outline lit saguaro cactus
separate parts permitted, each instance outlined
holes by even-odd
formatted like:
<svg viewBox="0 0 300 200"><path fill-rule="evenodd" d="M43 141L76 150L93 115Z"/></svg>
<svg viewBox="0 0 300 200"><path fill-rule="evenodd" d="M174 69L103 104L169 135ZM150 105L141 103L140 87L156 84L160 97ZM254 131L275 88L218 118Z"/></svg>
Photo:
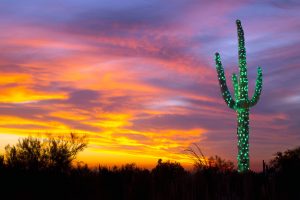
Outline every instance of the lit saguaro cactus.
<svg viewBox="0 0 300 200"><path fill-rule="evenodd" d="M219 53L215 53L216 68L217 72L222 95L229 108L234 109L237 113L237 120L238 154L237 158L238 162L238 172L244 172L249 170L249 108L255 105L259 100L262 88L262 70L259 66L257 70L257 75L255 91L251 100L248 99L248 81L247 72L246 53L244 37L244 32L240 20L236 20L237 29L238 35L238 44L239 66L239 77L235 74L232 75L232 79L234 91L234 99L232 98L227 86L224 71Z"/></svg>

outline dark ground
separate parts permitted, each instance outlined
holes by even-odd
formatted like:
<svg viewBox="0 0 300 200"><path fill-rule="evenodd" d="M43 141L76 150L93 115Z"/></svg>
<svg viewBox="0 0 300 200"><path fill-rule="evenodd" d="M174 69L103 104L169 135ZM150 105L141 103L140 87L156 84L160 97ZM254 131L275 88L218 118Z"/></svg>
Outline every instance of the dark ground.
<svg viewBox="0 0 300 200"><path fill-rule="evenodd" d="M194 150L195 168L193 173L185 170L179 163L159 160L155 168L151 170L142 169L133 164L128 164L119 168L115 167L111 168L102 167L92 170L85 165L80 165L76 167L72 164L78 152L82 151L87 146L84 137L78 137L71 134L69 138L50 138L44 141L40 139L29 137L21 140L14 146L6 146L4 155L0 155L0 199L16 200L49 199L53 200L59 199L84 200L88 199L97 200L168 200L280 200L300 200L300 147L275 154L275 158L269 162L268 166L264 163L264 171L260 173L251 172L243 173L237 173L231 161L226 161L217 156L210 158L207 164ZM202 151L198 148L201 156Z"/></svg>
<svg viewBox="0 0 300 200"><path fill-rule="evenodd" d="M121 168L102 168L92 171L83 167L72 170L68 172L46 171L33 171L13 169L0 169L0 190L1 194L0 199L96 199L121 199L136 200L183 199L189 200L210 199L230 199L234 200L249 199L295 199L300 200L299 174L283 174L279 173L267 174L250 172L245 174L240 174L236 172L219 172L213 169L207 169L192 173L186 171L180 166L171 165L166 167L164 163L151 171L144 169L140 169L133 165L127 165Z"/></svg>

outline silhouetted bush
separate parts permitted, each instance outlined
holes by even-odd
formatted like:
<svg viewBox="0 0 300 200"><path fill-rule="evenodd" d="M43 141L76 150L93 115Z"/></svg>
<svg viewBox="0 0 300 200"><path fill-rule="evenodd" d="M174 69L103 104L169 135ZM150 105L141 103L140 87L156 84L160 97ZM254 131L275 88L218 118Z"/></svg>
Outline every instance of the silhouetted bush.
<svg viewBox="0 0 300 200"><path fill-rule="evenodd" d="M164 162L160 158L156 166L152 171L153 183L153 187L154 191L152 194L155 200L156 199L183 199L183 195L187 192L185 190L185 186L184 182L185 182L188 175L188 173L178 162L174 162L168 161Z"/></svg>
<svg viewBox="0 0 300 200"><path fill-rule="evenodd" d="M278 152L276 153L276 157L270 161L270 164L271 168L277 172L296 173L300 173L300 147L298 147L296 148L291 150L287 150L284 152Z"/></svg>
<svg viewBox="0 0 300 200"><path fill-rule="evenodd" d="M189 148L185 150L188 154L188 155L194 163L194 170L197 171L208 170L212 170L216 171L221 172L235 171L235 167L233 162L229 160L225 160L220 157L216 155L213 158L212 156L208 158L206 157L205 157L198 144L194 143Z"/></svg>
<svg viewBox="0 0 300 200"><path fill-rule="evenodd" d="M216 157L212 157L208 158L208 167L211 168L212 168L218 171L223 172L230 171L234 171L235 169L234 165L232 161L223 159L220 157L216 155L214 156Z"/></svg>
<svg viewBox="0 0 300 200"><path fill-rule="evenodd" d="M30 137L22 139L19 139L18 143L14 146L7 145L5 148L5 153L6 163L9 167L23 169L31 169L33 170L38 169L45 166L46 164L46 158L45 149L42 147L43 145L40 139Z"/></svg>
<svg viewBox="0 0 300 200"><path fill-rule="evenodd" d="M157 164L155 168L152 170L152 174L153 174L155 178L171 181L177 178L186 174L186 172L182 166L177 162L173 162L169 161L163 162L162 159L159 159Z"/></svg>
<svg viewBox="0 0 300 200"><path fill-rule="evenodd" d="M7 145L5 148L5 153L2 161L4 166L5 165L11 168L15 168L29 170L42 170L46 169L48 170L65 171L71 169L71 165L76 156L79 152L84 150L87 146L87 142L85 136L78 136L72 133L71 133L69 137L56 137L48 136L48 138L43 140L38 138L29 137L20 139L16 145Z"/></svg>
<svg viewBox="0 0 300 200"><path fill-rule="evenodd" d="M293 149L289 149L283 152L278 152L275 154L275 158L270 161L270 167L269 174L272 178L273 182L272 181L273 186L277 192L277 198L280 199L300 199L299 181L300 179L300 147L298 147Z"/></svg>
<svg viewBox="0 0 300 200"><path fill-rule="evenodd" d="M46 141L45 154L47 161L48 168L56 169L61 170L63 171L71 168L72 161L74 160L79 152L84 150L87 146L87 142L85 137L84 136L80 137L78 135L71 133L69 138L61 137L56 138L54 137L49 137L47 143Z"/></svg>

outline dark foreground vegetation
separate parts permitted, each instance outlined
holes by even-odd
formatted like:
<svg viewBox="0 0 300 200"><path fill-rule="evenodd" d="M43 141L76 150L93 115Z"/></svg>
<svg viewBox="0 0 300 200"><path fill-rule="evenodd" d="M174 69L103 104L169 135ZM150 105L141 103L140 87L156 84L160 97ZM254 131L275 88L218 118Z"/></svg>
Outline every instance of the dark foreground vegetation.
<svg viewBox="0 0 300 200"><path fill-rule="evenodd" d="M195 161L195 172L187 172L179 163L159 160L155 168L151 170L138 168L135 164L128 164L121 167L108 168L99 166L99 169L90 169L84 164L71 165L77 154L86 147L86 141L84 137L78 137L72 134L69 138L49 138L42 140L29 137L21 140L14 146L6 146L4 155L0 157L0 199L74 199L105 199L171 200L181 199L185 200L218 199L224 200L259 199L283 199L300 199L300 147L295 149L277 153L275 158L265 168L264 172L260 173L251 172L240 174L235 171L231 162L225 161L218 157L211 158L204 162L196 151L190 151Z"/></svg>

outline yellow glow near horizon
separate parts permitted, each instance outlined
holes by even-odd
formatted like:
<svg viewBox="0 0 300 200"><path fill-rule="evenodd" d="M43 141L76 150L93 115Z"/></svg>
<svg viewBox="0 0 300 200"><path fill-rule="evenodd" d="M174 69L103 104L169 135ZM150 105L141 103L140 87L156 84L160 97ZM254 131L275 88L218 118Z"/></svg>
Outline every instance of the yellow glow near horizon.
<svg viewBox="0 0 300 200"><path fill-rule="evenodd" d="M179 162L188 169L192 167L192 160L187 157L183 152L173 153L172 155L154 154L155 155L149 154L141 154L126 152L127 151L105 150L99 149L97 148L89 147L79 154L76 159L74 163L83 161L89 165L89 167L108 166L120 166L126 164L134 163L141 167L149 168L150 169L154 167L157 163L158 159L162 159L165 161L169 160ZM24 138L25 136L16 135L10 134L6 134L2 132L1 135L2 140L0 142L0 154L4 153L4 147L8 144L13 144L17 143L20 138Z"/></svg>
<svg viewBox="0 0 300 200"><path fill-rule="evenodd" d="M119 166L128 163L135 163L142 167L150 168L154 167L159 159L181 162L184 166L191 167L191 161L185 154L184 149L194 141L189 140L183 145L180 143L176 143L176 140L166 138L167 135L172 136L181 135L185 133L186 137L195 136L201 137L205 130L195 129L196 130L182 131L177 132L176 130L163 131L158 133L152 132L146 132L144 133L135 131L123 130L128 135L124 136L120 135L112 137L112 133L108 132L103 132L104 136L100 138L97 138L98 133L88 133L89 139L88 148L79 154L77 161L82 161L93 167L100 165L112 166L115 165ZM16 134L8 134L9 129L0 128L1 139L0 146L0 152L3 152L4 148L7 144L15 144L19 138L26 137L28 134L16 131ZM130 139L130 134L139 134L137 133L143 134L146 136L150 136L151 140L144 144L134 139ZM32 131L30 135L34 137L46 137L46 135L41 132L36 132ZM17 119L22 124L32 123L29 121ZM62 133L53 131L51 134ZM173 148L177 148L177 150L169 151ZM127 146L131 149L126 150Z"/></svg>
<svg viewBox="0 0 300 200"><path fill-rule="evenodd" d="M31 89L29 89L24 86L17 86L13 87L7 88L1 90L0 95L0 103L29 103L42 100L61 99L66 99L68 96L62 93L57 93L51 92L53 93L39 91L35 91Z"/></svg>

